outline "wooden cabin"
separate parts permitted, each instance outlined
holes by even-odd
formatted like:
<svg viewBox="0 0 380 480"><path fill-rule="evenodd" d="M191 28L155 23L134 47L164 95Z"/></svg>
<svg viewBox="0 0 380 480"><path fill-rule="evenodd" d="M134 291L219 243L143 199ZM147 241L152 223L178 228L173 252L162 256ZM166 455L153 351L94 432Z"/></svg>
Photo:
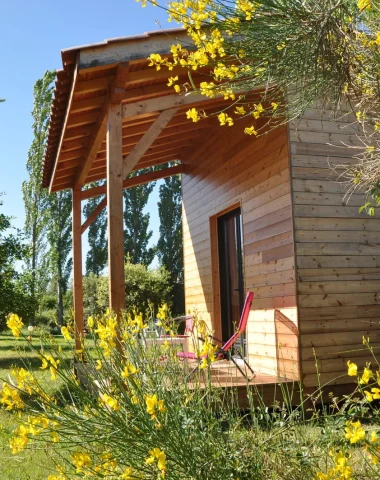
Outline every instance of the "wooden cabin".
<svg viewBox="0 0 380 480"><path fill-rule="evenodd" d="M196 310L209 324L217 337L228 339L238 319L246 291L255 293L247 331L241 345L252 368L261 375L301 380L306 390L331 381L330 391L353 381L346 375L349 358L361 367L372 358L362 344L362 337L369 337L374 347L380 347L380 221L359 212L364 197L354 194L347 202L343 199L347 186L336 181L339 172L332 171L330 164L350 163L357 152L347 146L363 146L356 136L359 130L351 113L335 121L332 112L309 108L300 119L257 138L244 134L244 120L222 128L215 117L194 123L186 119L185 111L194 106L208 113L219 111L227 103L221 98L211 99L197 95L175 95L167 85L168 70L149 67L147 57L152 53L169 54L171 45L186 38L182 30L171 30L112 40L62 51L63 70L58 70L42 182L51 192L73 189L73 233L74 295L77 342L83 333L82 264L82 234L106 204L108 211L110 305L116 312L125 307L123 260L123 188L182 173L183 224L186 310ZM103 194L107 196L82 225L81 201ZM130 172L178 160L177 166L129 178ZM179 83L186 82L186 70L177 67L169 76L179 75ZM85 184L106 178L106 185L84 190ZM315 365L315 355L319 363L319 380Z"/></svg>

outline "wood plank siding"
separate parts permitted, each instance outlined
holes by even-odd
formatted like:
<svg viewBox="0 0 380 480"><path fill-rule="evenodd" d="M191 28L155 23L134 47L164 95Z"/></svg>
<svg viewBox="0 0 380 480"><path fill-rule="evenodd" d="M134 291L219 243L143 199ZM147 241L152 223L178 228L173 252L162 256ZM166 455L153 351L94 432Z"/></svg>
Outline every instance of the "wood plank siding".
<svg viewBox="0 0 380 480"><path fill-rule="evenodd" d="M291 123L289 130L290 142L293 212L295 232L296 272L298 303L298 318L300 334L300 355L302 375L305 387L315 387L318 383L313 352L313 347L319 362L320 383L331 381L335 384L351 383L352 379L347 376L347 360L351 359L362 367L370 358L369 352L362 346L362 336L369 337L375 347L380 347L380 222L378 218L359 213L359 206L364 203L362 195L353 195L346 203L343 199L347 186L336 181L341 171L332 172L330 166L354 163L353 157L359 150L349 149L347 145L363 147L356 134L360 134L359 126L351 124L355 119L352 114L334 122L330 111L320 116L316 110L311 109L306 111L302 119Z"/></svg>
<svg viewBox="0 0 380 480"><path fill-rule="evenodd" d="M249 361L255 371L270 374L287 374L288 378L298 378L298 356L296 299L294 265L294 251L289 164L288 137L287 131L284 127L258 139L243 134L244 127L241 123L230 128L220 127L208 132L200 147L183 155L183 162L191 167L191 173L182 176L185 285L186 310L197 310L202 319L206 320L217 334L220 330L220 308L218 286L218 267L217 240L212 234L217 215L237 206L241 206L243 229L243 245L245 291L254 291L255 297L248 323L247 340Z"/></svg>

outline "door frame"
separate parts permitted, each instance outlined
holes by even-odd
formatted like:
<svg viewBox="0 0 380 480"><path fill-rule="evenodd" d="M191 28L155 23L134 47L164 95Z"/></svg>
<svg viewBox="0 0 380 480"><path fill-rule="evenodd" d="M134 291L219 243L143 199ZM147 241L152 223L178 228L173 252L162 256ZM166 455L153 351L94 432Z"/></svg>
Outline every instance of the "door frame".
<svg viewBox="0 0 380 480"><path fill-rule="evenodd" d="M209 217L210 229L210 251L211 261L212 307L211 321L213 330L216 338L222 339L221 305L220 298L220 277L219 260L218 237L218 218L240 207L242 227L242 260L243 280L245 286L245 274L244 261L245 257L244 252L244 245L243 216L242 201L239 200L214 215ZM246 355L248 355L248 342L246 342L247 348ZM246 333L246 340L247 338L247 331Z"/></svg>

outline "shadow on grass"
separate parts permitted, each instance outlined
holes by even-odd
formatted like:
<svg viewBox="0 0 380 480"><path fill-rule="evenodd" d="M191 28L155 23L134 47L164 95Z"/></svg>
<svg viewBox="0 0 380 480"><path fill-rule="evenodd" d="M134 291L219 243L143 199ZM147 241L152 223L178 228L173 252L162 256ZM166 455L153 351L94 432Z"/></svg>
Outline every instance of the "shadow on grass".
<svg viewBox="0 0 380 480"><path fill-rule="evenodd" d="M8 357L4 357L0 358L0 369L10 369L14 367L20 368L23 367L33 371L39 371L41 366L41 358L37 357L26 358ZM67 368L71 368L73 364L73 360L68 358L61 360L60 367L65 369Z"/></svg>

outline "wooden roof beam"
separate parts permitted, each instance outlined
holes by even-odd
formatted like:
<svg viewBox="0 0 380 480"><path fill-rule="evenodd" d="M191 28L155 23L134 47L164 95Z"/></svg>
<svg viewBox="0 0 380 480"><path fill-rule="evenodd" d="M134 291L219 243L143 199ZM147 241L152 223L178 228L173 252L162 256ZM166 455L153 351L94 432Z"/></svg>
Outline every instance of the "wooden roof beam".
<svg viewBox="0 0 380 480"><path fill-rule="evenodd" d="M148 160L142 162L140 161L132 171L139 171L137 170L153 167L164 164L174 161L180 161L182 157L180 153L169 154L165 153L164 154L160 154L155 157ZM100 180L104 180L106 177L106 171L104 166L103 169L94 173L90 172L91 173L86 180L86 184Z"/></svg>
<svg viewBox="0 0 380 480"><path fill-rule="evenodd" d="M164 111L168 109L177 108L188 105L195 105L201 102L211 102L212 100L206 96L198 94L189 94L185 95L170 95L162 97L149 99L145 101L131 103L123 106L123 118L126 118L155 112ZM220 96L216 96L215 99L223 98Z"/></svg>
<svg viewBox="0 0 380 480"><path fill-rule="evenodd" d="M187 173L188 167L184 165L179 165L177 166L168 168L129 178L124 180L123 184L123 188L129 188L151 182L156 180L166 178L176 174ZM101 212L107 205L107 197L105 197L94 209L86 220L82 225L81 230L82 234L86 231L89 226L93 223ZM82 200L106 194L107 192L107 185L103 185L82 191Z"/></svg>
<svg viewBox="0 0 380 480"><path fill-rule="evenodd" d="M82 188L87 176L98 153L99 149L103 142L106 135L107 127L107 118L109 107L109 102L105 101L98 118L93 134L90 139L87 155L85 155L85 160L74 180L74 188ZM110 103L120 103L124 92L124 86L125 80L129 67L128 65L123 63L118 66L116 77L111 88Z"/></svg>
<svg viewBox="0 0 380 480"><path fill-rule="evenodd" d="M62 148L64 140L64 134L69 118L73 101L75 87L78 75L78 64L76 66L73 77L72 85L71 86L71 90L68 102L64 121L61 135L59 145L57 151L56 160L53 171L51 177L49 187L49 193L52 193L52 189L56 171L57 171L58 161Z"/></svg>
<svg viewBox="0 0 380 480"><path fill-rule="evenodd" d="M123 174L126 178L130 172L131 172L138 162L144 155L148 150L163 130L173 117L177 110L176 108L171 108L173 109L166 110L161 113L153 124L149 128L143 136L138 142L130 153L124 158L123 163Z"/></svg>
<svg viewBox="0 0 380 480"><path fill-rule="evenodd" d="M166 178L173 175L184 173L188 170L188 166L182 165L183 164L176 166L154 171L144 174L125 179L123 183L123 188L130 188L136 186L142 185L147 183L161 179ZM84 200L106 194L107 189L106 185L102 185L85 190L83 190L81 198Z"/></svg>

